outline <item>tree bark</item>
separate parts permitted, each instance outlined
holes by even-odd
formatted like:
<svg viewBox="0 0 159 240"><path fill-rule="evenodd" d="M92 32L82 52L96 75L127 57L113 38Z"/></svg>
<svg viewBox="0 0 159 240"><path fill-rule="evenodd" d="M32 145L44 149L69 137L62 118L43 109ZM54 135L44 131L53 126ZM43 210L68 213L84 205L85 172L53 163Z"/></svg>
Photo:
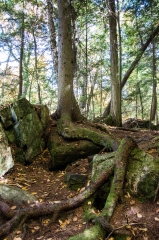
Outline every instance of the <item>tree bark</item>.
<svg viewBox="0 0 159 240"><path fill-rule="evenodd" d="M156 87L157 89L156 72L156 62L155 47L155 42L153 38L153 60L152 58L153 65L152 72L153 70L152 74L153 82L152 100L151 104L150 119L150 127L151 125L151 121L154 121L155 119L157 107L157 94Z"/></svg>
<svg viewBox="0 0 159 240"><path fill-rule="evenodd" d="M117 37L117 20L115 8L115 1L113 0L108 0L109 10L109 18L110 38L110 44L111 64L111 102L110 113L112 120L116 126L121 126L122 122L121 117L121 92L120 83L118 75L118 56Z"/></svg>
<svg viewBox="0 0 159 240"><path fill-rule="evenodd" d="M78 119L78 120L82 118L79 108L76 102L73 90L73 70L74 64L73 60L72 41L71 17L71 9L69 1L62 0L58 0L58 17L59 19L58 24L59 22L58 29L58 91L59 89L58 97L58 101L57 114L59 118L63 116L63 117L69 119L67 120L72 120L73 118Z"/></svg>
<svg viewBox="0 0 159 240"><path fill-rule="evenodd" d="M54 13L53 2L51 0L47 0L48 16L48 22L50 33L50 39L51 51L53 62L56 78L58 78L58 56L57 49L56 36L56 32L54 22Z"/></svg>
<svg viewBox="0 0 159 240"><path fill-rule="evenodd" d="M39 80L38 67L37 52L37 43L35 33L33 28L32 35L33 33L34 45L34 50L35 64L35 78L37 83L38 97L39 104L42 104L41 97L41 90Z"/></svg>
<svg viewBox="0 0 159 240"><path fill-rule="evenodd" d="M23 9L21 23L21 39L20 52L20 56L19 71L19 91L18 98L20 98L22 96L23 92L23 62L24 46L24 0L23 3Z"/></svg>

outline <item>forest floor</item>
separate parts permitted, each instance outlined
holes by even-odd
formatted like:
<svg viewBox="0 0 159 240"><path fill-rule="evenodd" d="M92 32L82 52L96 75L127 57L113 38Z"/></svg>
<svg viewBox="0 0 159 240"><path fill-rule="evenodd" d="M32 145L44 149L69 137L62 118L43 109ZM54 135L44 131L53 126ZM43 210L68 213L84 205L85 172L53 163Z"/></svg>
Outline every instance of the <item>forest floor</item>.
<svg viewBox="0 0 159 240"><path fill-rule="evenodd" d="M50 172L48 168L50 159L50 156L47 149L42 154L37 157L33 163L28 166L23 166L16 163L12 170L1 179L2 184L4 182L8 184L19 186L23 189L35 195L39 202L54 202L64 200L73 197L78 194L78 191L69 190L64 181L64 176L66 172L81 173L88 174L88 178L90 179L91 171L91 166L88 159L82 159L70 165L63 171L54 171ZM56 222L53 223L52 216L47 216L28 220L21 229L16 230L5 238L7 240L36 240L40 239L45 240L63 240L82 232L91 226L91 223L85 221L82 216L83 214L83 209L82 206L60 215ZM153 199L145 203L140 202L134 198L129 193L125 193L124 202L119 203L116 209L111 222L115 228L128 225L127 226L133 235L134 236L126 240L149 240L155 240L159 239L159 201L154 202ZM144 150L149 152L151 154L157 154L154 149L147 150L147 147L150 140L159 135L159 131L139 130L136 132L120 130L112 127L108 127L109 133L119 140L127 136L133 137L137 142L139 147ZM26 206L19 206L14 203L8 203L13 209L22 208ZM0 214L0 225L6 222ZM114 239L111 235L110 240Z"/></svg>

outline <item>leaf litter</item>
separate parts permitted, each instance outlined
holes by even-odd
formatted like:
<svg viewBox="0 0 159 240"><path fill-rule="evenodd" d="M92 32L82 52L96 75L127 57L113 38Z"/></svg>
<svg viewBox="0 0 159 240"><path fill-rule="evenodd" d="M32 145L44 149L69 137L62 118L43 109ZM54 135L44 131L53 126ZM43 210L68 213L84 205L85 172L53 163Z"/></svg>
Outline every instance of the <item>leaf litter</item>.
<svg viewBox="0 0 159 240"><path fill-rule="evenodd" d="M58 171L50 172L48 168L50 160L50 155L47 149L43 153L36 158L33 163L28 166L23 166L17 163L15 165L12 170L0 179L0 184L3 183L17 186L28 191L36 196L38 200L35 204L39 204L42 202L57 202L73 197L79 193L80 189L78 191L74 191L67 188L64 178L66 171ZM124 202L119 203L112 218L111 223L115 228L129 228L132 234L131 238L127 236L127 240L159 240L159 201L154 203L153 201L142 203L135 199L128 193L125 194ZM76 209L61 214L55 223L52 220L52 216L48 216L40 217L28 220L21 229L16 230L5 238L7 240L33 240L37 239L50 240L61 240L70 239L68 238L84 231L86 227L89 228L93 223L83 220L83 207L81 206ZM148 141L139 141L146 138L151 139L159 134L159 132L146 130L142 131L131 132L123 131L112 127L108 129L111 134L119 140L129 135L139 142L139 147L153 155L158 153L153 149L148 149ZM68 166L69 172L78 173L88 173L88 183L90 180L91 170L91 166L88 159L81 159L80 161ZM22 208L26 206L27 202L22 206L16 205L13 203L9 203L12 209ZM4 219L0 215L0 224L4 224ZM112 235L108 240L115 239ZM27 205L30 205L29 201ZM87 203L91 205L91 202Z"/></svg>

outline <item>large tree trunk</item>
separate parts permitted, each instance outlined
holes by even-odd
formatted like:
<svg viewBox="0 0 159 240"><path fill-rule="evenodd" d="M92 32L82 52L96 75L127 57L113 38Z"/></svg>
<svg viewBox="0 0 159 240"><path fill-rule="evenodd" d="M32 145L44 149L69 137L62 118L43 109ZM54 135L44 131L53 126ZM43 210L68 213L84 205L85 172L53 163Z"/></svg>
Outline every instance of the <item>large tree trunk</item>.
<svg viewBox="0 0 159 240"><path fill-rule="evenodd" d="M118 56L117 37L117 28L115 6L115 1L113 0L108 0L109 10L109 18L110 38L110 44L111 64L111 104L110 113L113 123L117 126L121 126L121 95L120 84L118 76Z"/></svg>
<svg viewBox="0 0 159 240"><path fill-rule="evenodd" d="M73 89L73 69L74 65L73 61L72 40L71 18L71 9L69 1L62 0L58 0L58 13L59 19L58 24L59 22L58 29L58 91L59 89L58 98L58 104L57 113L58 117L60 117L64 116L65 120L67 118L71 120L74 118L77 120L79 118L80 120L81 116L80 111L75 99Z"/></svg>

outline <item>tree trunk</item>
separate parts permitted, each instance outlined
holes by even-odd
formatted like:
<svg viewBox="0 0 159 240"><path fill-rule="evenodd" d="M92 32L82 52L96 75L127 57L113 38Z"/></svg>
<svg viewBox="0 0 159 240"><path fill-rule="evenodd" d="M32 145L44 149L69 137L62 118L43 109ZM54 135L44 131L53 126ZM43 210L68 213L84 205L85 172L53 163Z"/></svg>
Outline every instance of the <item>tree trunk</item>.
<svg viewBox="0 0 159 240"><path fill-rule="evenodd" d="M34 30L33 28L33 32L34 46L34 51L35 65L35 78L37 83L37 87L38 91L37 90L38 96L39 105L40 104L42 104L41 97L41 92L39 80L38 69L37 53L37 44Z"/></svg>
<svg viewBox="0 0 159 240"><path fill-rule="evenodd" d="M155 48L155 41L153 38L153 61L152 59L153 63L153 69L152 67L153 74L152 72L153 84L152 99L151 107L150 116L150 124L151 126L151 121L155 120L155 118L157 107L157 94L156 90L157 86L156 77L156 63Z"/></svg>
<svg viewBox="0 0 159 240"><path fill-rule="evenodd" d="M127 80L136 66L140 60L143 54L147 48L148 46L152 41L158 33L159 31L159 25L157 25L157 26L154 30L150 35L146 42L142 46L139 50L137 55L135 59L132 63L127 71L124 76L121 83L121 89L123 88Z"/></svg>
<svg viewBox="0 0 159 240"><path fill-rule="evenodd" d="M50 39L51 51L53 62L56 78L58 77L58 55L57 51L56 36L56 32L54 22L54 13L53 2L51 0L47 0L48 16L48 22L50 33Z"/></svg>
<svg viewBox="0 0 159 240"><path fill-rule="evenodd" d="M146 42L142 46L139 50L137 55L135 59L131 64L129 68L125 74L121 82L121 89L123 88L127 81L129 77L137 65L145 51L154 38L155 38L159 31L159 25L157 25L157 26L154 30L150 35ZM109 108L110 102L109 102L103 115L104 117L108 116L109 112L110 114Z"/></svg>
<svg viewBox="0 0 159 240"><path fill-rule="evenodd" d="M24 10L22 13L21 32L21 39L20 52L20 56L19 71L19 91L18 98L20 98L22 96L23 92L23 62L24 46ZM24 0L23 2L23 11L24 9Z"/></svg>
<svg viewBox="0 0 159 240"><path fill-rule="evenodd" d="M117 25L115 7L115 1L113 0L108 0L109 8L109 18L110 38L110 44L111 64L111 104L110 113L113 123L117 126L121 126L122 123L121 118L121 91L120 84L118 76L118 57L117 38Z"/></svg>
<svg viewBox="0 0 159 240"><path fill-rule="evenodd" d="M70 4L68 1L62 0L58 0L58 13L59 19L58 24L59 22L58 29L58 91L59 89L58 98L58 104L57 113L58 117L62 117L70 119L70 120L75 119L79 119L81 118L81 114L78 106L76 102L73 90L73 68L74 64L73 61L72 40L71 18L71 9Z"/></svg>

